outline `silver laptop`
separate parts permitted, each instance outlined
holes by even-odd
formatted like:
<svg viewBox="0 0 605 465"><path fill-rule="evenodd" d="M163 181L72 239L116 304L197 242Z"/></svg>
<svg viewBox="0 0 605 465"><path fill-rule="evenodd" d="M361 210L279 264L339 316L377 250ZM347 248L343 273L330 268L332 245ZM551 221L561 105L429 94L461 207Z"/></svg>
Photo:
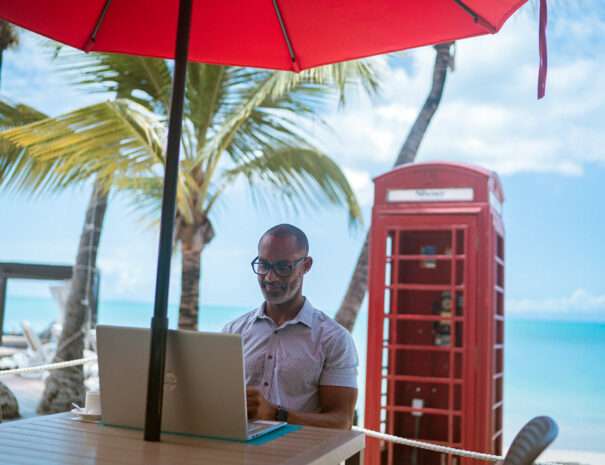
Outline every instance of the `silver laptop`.
<svg viewBox="0 0 605 465"><path fill-rule="evenodd" d="M242 340L241 335L202 332L169 330L167 341L161 431L165 432L239 440L249 440L284 426L285 422L261 421L248 422L247 415ZM102 422L109 425L138 428L144 428L151 333L149 329L99 325L97 329L97 340Z"/></svg>

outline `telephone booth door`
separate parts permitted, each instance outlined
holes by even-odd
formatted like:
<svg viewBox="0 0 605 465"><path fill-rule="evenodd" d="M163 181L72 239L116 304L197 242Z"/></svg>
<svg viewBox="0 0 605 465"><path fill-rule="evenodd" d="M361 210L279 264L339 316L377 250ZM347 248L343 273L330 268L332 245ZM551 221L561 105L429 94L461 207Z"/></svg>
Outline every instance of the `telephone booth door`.
<svg viewBox="0 0 605 465"><path fill-rule="evenodd" d="M392 435L489 453L501 453L502 365L502 301L498 310L497 288L503 289L503 283L487 284L499 276L492 264L500 265L503 274L503 261L490 256L490 248L496 256L502 229L493 221L490 201L482 201L480 182L485 184L485 194L492 174L481 170L478 180L475 167L434 163L402 168L376 179L376 197L370 237L370 286L365 427ZM477 461L371 439L367 439L366 460L369 464L444 465L482 463ZM434 174L428 177L433 194L440 189L468 189L473 191L472 199L445 201L386 202L380 205L381 197L401 185L427 190L427 170ZM463 176L452 179L452 170Z"/></svg>

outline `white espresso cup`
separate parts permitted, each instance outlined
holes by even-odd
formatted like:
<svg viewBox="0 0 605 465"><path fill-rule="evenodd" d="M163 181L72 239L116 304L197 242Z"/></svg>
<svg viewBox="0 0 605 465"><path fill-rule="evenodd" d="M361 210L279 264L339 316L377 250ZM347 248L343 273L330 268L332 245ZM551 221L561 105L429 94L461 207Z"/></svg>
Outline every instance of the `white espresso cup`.
<svg viewBox="0 0 605 465"><path fill-rule="evenodd" d="M86 413L91 414L100 414L101 410L100 393L97 391L89 391L86 393L85 404L84 409Z"/></svg>

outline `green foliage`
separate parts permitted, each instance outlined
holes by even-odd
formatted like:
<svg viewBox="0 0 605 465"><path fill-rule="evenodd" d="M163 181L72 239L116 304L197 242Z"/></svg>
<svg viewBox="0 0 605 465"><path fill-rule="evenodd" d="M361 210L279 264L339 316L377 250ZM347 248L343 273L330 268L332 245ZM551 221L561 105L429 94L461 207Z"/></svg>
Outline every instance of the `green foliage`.
<svg viewBox="0 0 605 465"><path fill-rule="evenodd" d="M351 225L361 220L359 207L351 188L337 165L314 146L304 128L310 121L322 123L318 113L322 107L338 98L342 103L350 90L360 88L375 92L377 88L375 66L369 61L356 61L318 68L297 74L286 72L190 63L188 68L177 206L177 213L189 223L208 216L223 193L238 179L248 183L257 202L276 204L287 210L328 205L346 206ZM8 147L0 160L0 188L43 190L58 189L94 176L132 194L133 206L146 216L158 211L161 197L165 140L165 126L168 115L172 81L170 65L164 60L109 54L84 54L59 48L57 54L58 66L77 86L92 92L115 92L120 98L115 101L88 106L51 119L26 106L0 99L0 127L18 126L0 133L0 143Z"/></svg>
<svg viewBox="0 0 605 465"><path fill-rule="evenodd" d="M9 185L15 189L41 192L65 188L69 185L88 179L94 175L109 188L112 178L117 183L124 183L123 178L129 178L128 184L136 184L141 177L147 177L152 166L163 162L163 127L148 110L129 100L119 99L113 102L106 102L85 107L55 118L49 118L24 105L10 105L4 100L0 100L1 119L7 127L10 121L21 122L37 118L37 120L2 132L0 141L9 147L0 160L0 188ZM10 119L16 114L19 118Z"/></svg>

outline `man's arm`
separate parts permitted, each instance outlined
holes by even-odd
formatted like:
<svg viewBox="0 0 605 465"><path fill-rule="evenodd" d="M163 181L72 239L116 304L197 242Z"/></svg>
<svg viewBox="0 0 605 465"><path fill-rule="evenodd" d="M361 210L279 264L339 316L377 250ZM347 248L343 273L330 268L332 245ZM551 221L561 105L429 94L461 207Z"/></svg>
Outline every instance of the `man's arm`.
<svg viewBox="0 0 605 465"><path fill-rule="evenodd" d="M321 412L317 413L301 412L288 410L288 423L293 424L343 429L350 429L353 423L354 413L358 392L356 388L338 386L320 385L319 392ZM248 386L247 392L248 417L252 420L275 420L278 406L266 400L258 389Z"/></svg>

